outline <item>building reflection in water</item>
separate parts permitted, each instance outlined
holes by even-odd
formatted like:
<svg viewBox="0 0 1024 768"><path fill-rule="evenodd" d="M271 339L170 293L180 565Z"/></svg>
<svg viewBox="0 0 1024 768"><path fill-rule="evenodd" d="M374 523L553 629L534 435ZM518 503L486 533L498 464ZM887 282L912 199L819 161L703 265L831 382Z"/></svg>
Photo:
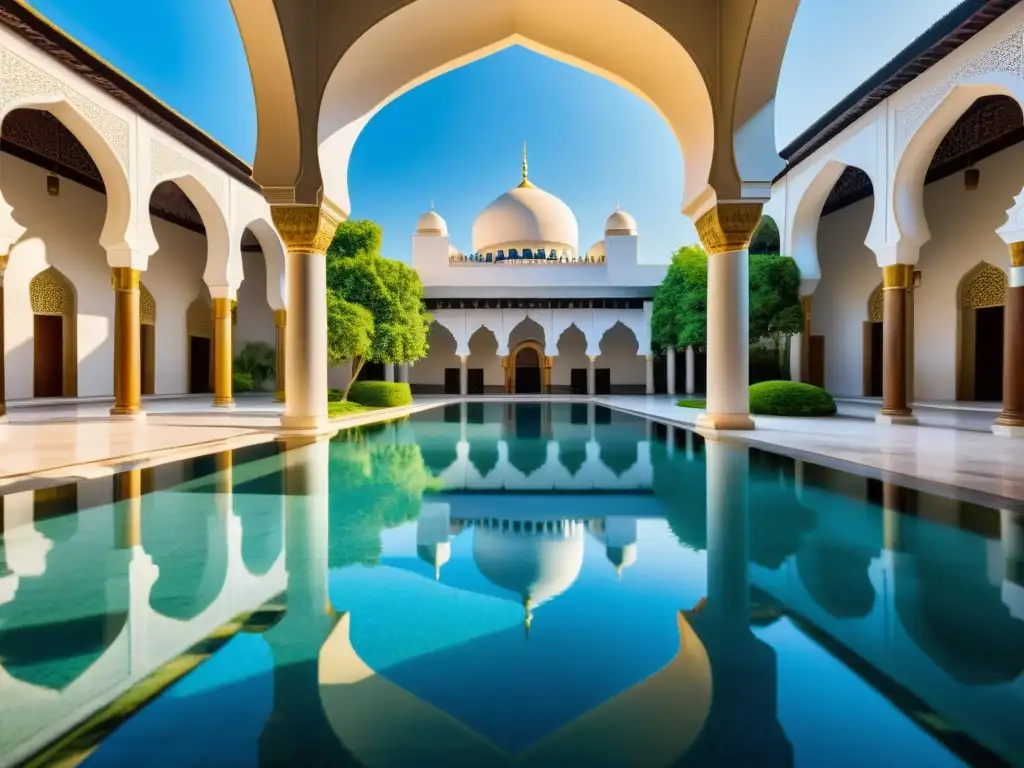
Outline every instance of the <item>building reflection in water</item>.
<svg viewBox="0 0 1024 768"><path fill-rule="evenodd" d="M790 765L794 751L779 720L779 660L758 625L782 615L893 699L920 702L985 758L1019 758L1020 677L1024 664L1024 527L1019 514L924 495L667 428L649 430L587 404L560 415L534 404L497 419L466 404L452 412L350 434L339 441L292 441L254 457L237 452L155 472L138 470L61 490L4 496L0 556L0 753L20 758L219 628L264 604L274 605L273 618L233 623L259 633L273 659L273 712L260 727L259 758L263 763L500 764L511 758L464 724L394 683L363 660L350 635L350 624L374 618L335 611L327 591L331 570L380 563L383 531L416 521L410 554L427 563L436 590L450 589L454 536L469 535L474 566L493 586L522 603L524 625L541 641L536 609L557 604L582 574L586 537L598 540L624 587L643 583L638 516L623 509L657 509L681 544L706 552L707 598L678 613L679 650L664 668L570 721L517 757L532 764L626 764L642 755L660 763ZM587 506L545 513L539 505L502 506L502 498L525 499L531 491L620 491L588 495Z"/></svg>

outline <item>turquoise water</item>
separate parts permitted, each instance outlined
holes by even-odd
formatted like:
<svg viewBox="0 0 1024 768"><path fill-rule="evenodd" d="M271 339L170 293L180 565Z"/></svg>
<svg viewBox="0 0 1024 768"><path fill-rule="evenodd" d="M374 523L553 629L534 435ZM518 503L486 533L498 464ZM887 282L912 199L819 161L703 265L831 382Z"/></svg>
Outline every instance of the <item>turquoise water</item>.
<svg viewBox="0 0 1024 768"><path fill-rule="evenodd" d="M88 765L362 765L366 766L589 765L1024 765L1024 520L1019 513L923 493L654 424L592 405L472 403L434 409L400 422L341 433L333 441L273 443L56 488L5 495L0 543L0 765L61 760Z"/></svg>

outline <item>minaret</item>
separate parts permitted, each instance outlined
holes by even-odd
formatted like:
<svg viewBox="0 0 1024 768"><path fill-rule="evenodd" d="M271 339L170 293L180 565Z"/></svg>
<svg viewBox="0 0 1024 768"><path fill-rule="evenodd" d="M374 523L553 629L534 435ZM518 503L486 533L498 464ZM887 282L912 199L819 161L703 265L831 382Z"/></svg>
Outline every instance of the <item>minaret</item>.
<svg viewBox="0 0 1024 768"><path fill-rule="evenodd" d="M522 166L522 179L519 188L529 188L534 186L528 179L527 146L525 140L523 145Z"/></svg>
<svg viewBox="0 0 1024 768"><path fill-rule="evenodd" d="M523 601L524 613L524 624L525 636L529 638L533 618L532 609L532 599L529 597L525 597Z"/></svg>

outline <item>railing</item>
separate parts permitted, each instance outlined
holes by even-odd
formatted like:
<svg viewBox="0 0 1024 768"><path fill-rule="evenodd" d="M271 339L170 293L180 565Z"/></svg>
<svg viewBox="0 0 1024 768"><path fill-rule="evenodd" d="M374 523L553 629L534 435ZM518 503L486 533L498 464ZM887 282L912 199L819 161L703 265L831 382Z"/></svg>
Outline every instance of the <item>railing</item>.
<svg viewBox="0 0 1024 768"><path fill-rule="evenodd" d="M592 265L603 264L607 261L604 255L594 256L581 255L575 256L564 255L553 257L524 257L520 256L504 257L498 257L491 254L463 254L459 253L448 256L450 264L467 265L471 264L540 266L573 265Z"/></svg>

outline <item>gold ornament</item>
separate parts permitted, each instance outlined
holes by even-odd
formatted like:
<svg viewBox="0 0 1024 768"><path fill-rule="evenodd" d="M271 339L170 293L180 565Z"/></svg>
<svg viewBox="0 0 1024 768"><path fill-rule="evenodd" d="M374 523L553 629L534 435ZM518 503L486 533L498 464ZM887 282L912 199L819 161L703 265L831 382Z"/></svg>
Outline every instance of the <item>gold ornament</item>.
<svg viewBox="0 0 1024 768"><path fill-rule="evenodd" d="M339 219L325 208L318 206L270 206L273 222L289 253L310 253L325 254L340 223Z"/></svg>
<svg viewBox="0 0 1024 768"><path fill-rule="evenodd" d="M762 207L762 203L719 203L701 216L696 222L697 231L702 244L708 255L746 250L750 240L760 220Z"/></svg>

